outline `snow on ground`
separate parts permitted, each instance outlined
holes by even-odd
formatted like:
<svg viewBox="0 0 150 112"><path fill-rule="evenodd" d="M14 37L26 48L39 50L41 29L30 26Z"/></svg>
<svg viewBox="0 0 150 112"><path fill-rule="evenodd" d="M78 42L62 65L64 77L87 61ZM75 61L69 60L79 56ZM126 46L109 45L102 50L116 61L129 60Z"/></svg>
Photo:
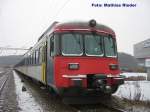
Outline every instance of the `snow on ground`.
<svg viewBox="0 0 150 112"><path fill-rule="evenodd" d="M140 76L147 77L147 73L138 73L130 72L132 73L128 72L124 72L124 73L119 74L122 75L126 77L126 78L131 77L136 77Z"/></svg>
<svg viewBox="0 0 150 112"><path fill-rule="evenodd" d="M13 71L14 77L16 88L16 92L17 96L18 104L21 110L19 111L22 112L43 112L42 108L40 106L35 100L32 96L30 92L31 91L26 90L28 91L23 92L22 89L23 83L22 83L20 78L19 77L16 73L17 72Z"/></svg>
<svg viewBox="0 0 150 112"><path fill-rule="evenodd" d="M135 100L139 101L137 100L144 101L150 101L150 81L125 81L125 84L121 85L117 91L114 95L119 96L121 98L126 98L130 100ZM135 76L142 76L147 77L147 73L123 73L120 75L123 75L127 77L133 76L137 77Z"/></svg>
<svg viewBox="0 0 150 112"><path fill-rule="evenodd" d="M0 71L0 74L4 72L5 71Z"/></svg>

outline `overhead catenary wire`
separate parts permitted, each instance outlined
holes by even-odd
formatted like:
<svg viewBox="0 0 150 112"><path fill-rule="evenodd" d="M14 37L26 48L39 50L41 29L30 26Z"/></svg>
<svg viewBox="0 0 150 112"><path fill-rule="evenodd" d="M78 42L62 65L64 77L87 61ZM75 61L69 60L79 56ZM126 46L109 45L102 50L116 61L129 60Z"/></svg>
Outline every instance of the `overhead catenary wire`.
<svg viewBox="0 0 150 112"><path fill-rule="evenodd" d="M59 8L55 15L54 15L51 20L52 22L54 18L55 19L65 7L70 1L71 0L66 0L63 5Z"/></svg>
<svg viewBox="0 0 150 112"><path fill-rule="evenodd" d="M45 33L46 35L46 33L50 28L52 25L53 24L54 24L58 22L56 20L52 20L56 18L65 7L69 2L71 0L66 0L63 4L58 10L55 15L54 14L50 20L51 24L51 26L48 25L48 29L47 27L45 31L44 29L44 33L42 33L42 35L38 38L38 42L44 35ZM52 0L51 4L53 4L54 3ZM55 4L56 3L58 2L55 2ZM53 5L51 5L51 6L52 6Z"/></svg>

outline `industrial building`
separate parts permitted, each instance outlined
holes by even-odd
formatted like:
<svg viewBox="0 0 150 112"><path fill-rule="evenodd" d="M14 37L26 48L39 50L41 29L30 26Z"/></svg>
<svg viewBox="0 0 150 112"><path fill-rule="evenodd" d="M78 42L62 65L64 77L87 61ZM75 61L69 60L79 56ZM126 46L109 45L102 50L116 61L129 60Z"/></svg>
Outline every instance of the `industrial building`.
<svg viewBox="0 0 150 112"><path fill-rule="evenodd" d="M138 61L138 65L142 67L146 67L148 75L147 79L150 80L150 39L146 39L148 40L145 40L134 45L134 55L135 57Z"/></svg>

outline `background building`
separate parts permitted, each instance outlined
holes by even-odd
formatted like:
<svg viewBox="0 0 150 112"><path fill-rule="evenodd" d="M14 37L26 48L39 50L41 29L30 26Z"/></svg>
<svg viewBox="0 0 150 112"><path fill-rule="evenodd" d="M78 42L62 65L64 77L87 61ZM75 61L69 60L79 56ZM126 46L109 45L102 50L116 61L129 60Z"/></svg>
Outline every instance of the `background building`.
<svg viewBox="0 0 150 112"><path fill-rule="evenodd" d="M150 39L146 39L148 40L145 40L134 45L134 55L138 62L138 65L142 67L146 67L148 75L148 80L150 80Z"/></svg>

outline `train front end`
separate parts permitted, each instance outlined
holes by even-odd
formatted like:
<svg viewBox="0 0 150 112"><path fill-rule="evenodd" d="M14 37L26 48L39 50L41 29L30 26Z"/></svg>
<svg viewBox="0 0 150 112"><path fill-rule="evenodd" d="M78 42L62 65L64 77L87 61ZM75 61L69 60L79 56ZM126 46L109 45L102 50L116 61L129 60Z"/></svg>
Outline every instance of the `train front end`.
<svg viewBox="0 0 150 112"><path fill-rule="evenodd" d="M60 25L56 28L54 35L55 43L54 48L55 46L56 53L53 59L54 59L54 82L58 92L62 95L74 95L97 94L102 93L111 94L115 92L117 90L118 86L124 83L124 79L120 76L120 72L118 64L118 60L116 42L115 33L109 28L103 25L95 24L97 23L93 20L88 23L76 23L78 24L72 23L68 24Z"/></svg>

